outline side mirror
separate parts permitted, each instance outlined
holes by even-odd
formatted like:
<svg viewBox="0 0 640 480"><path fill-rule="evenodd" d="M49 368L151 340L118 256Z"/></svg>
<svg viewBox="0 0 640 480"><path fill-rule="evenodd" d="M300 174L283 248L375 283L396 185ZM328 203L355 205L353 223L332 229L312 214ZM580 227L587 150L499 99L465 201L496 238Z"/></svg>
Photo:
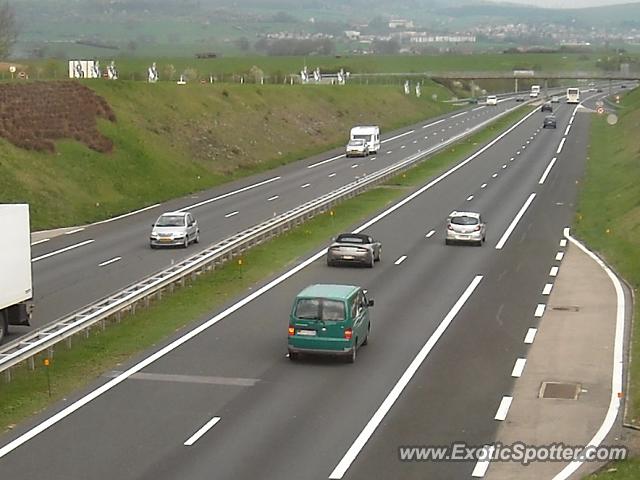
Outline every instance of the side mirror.
<svg viewBox="0 0 640 480"><path fill-rule="evenodd" d="M372 299L368 300L368 305L369 307L373 307L374 305L374 301L375 300Z"/></svg>

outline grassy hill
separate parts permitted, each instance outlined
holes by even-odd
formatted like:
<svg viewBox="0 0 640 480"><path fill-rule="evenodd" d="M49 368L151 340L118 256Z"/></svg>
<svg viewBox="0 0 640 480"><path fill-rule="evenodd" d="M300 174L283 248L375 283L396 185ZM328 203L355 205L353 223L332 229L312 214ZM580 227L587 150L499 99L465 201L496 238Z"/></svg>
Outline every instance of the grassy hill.
<svg viewBox="0 0 640 480"><path fill-rule="evenodd" d="M88 81L84 83L106 100L115 114L116 122L98 119L98 131L113 142L112 153L100 153L75 140L62 139L55 142L55 153L43 153L19 148L0 137L0 202L27 202L31 203L33 228L40 229L90 222L200 190L249 174L292 161L344 143L351 125L362 123L379 123L384 131L442 113L452 107L430 100L435 92L440 99L449 98L450 92L434 84L426 84L421 98L405 96L399 86L341 86L229 85L191 84L181 87L169 82L150 85L140 82ZM32 123L28 117L23 119L25 126ZM60 120L53 112L51 122Z"/></svg>

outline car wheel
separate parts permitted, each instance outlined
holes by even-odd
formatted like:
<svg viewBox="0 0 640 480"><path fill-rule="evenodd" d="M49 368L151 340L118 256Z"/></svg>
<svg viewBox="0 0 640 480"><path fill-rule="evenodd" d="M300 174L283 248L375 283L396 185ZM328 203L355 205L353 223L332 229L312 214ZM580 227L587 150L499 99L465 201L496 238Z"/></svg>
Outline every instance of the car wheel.
<svg viewBox="0 0 640 480"><path fill-rule="evenodd" d="M373 253L372 252L369 261L369 263L367 265L368 268L373 268L375 264L375 258Z"/></svg>
<svg viewBox="0 0 640 480"><path fill-rule="evenodd" d="M445 239L445 245L451 245L451 241L449 239Z"/></svg>
<svg viewBox="0 0 640 480"><path fill-rule="evenodd" d="M368 345L368 339L370 332L370 324L368 325L367 334L362 344L363 346Z"/></svg>
<svg viewBox="0 0 640 480"><path fill-rule="evenodd" d="M289 351L289 360L291 361L295 361L299 358L299 354L296 352Z"/></svg>
<svg viewBox="0 0 640 480"><path fill-rule="evenodd" d="M0 312L0 343L2 343L2 341L5 336L8 332L8 322L7 318L5 314Z"/></svg>
<svg viewBox="0 0 640 480"><path fill-rule="evenodd" d="M196 235L194 241L197 244L201 243L200 242L200 235L198 230L196 233Z"/></svg>
<svg viewBox="0 0 640 480"><path fill-rule="evenodd" d="M326 262L327 264L327 266L332 267L334 266L333 260L332 262L328 257Z"/></svg>
<svg viewBox="0 0 640 480"><path fill-rule="evenodd" d="M376 257L375 261L380 262L381 260L382 254L382 250L381 247L378 251L377 257Z"/></svg>
<svg viewBox="0 0 640 480"><path fill-rule="evenodd" d="M185 238L183 244L183 248L188 248L189 244L189 242L188 235L185 235Z"/></svg>
<svg viewBox="0 0 640 480"><path fill-rule="evenodd" d="M354 344L354 345L348 357L347 358L348 363L354 363L356 359L357 355L357 341L358 339L356 337Z"/></svg>
<svg viewBox="0 0 640 480"><path fill-rule="evenodd" d="M150 248L152 249L156 249L156 245L155 245L152 243L150 243Z"/></svg>

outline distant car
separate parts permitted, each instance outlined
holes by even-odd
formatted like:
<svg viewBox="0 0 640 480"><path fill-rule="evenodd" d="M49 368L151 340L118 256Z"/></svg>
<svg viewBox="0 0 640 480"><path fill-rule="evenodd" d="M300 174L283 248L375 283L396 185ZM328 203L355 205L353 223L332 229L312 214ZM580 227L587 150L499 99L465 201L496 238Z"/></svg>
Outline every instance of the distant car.
<svg viewBox="0 0 640 480"><path fill-rule="evenodd" d="M327 251L326 261L328 266L334 266L340 263L353 263L362 264L373 269L374 263L381 260L382 252L382 243L365 234L347 233L343 233L338 236L330 246Z"/></svg>
<svg viewBox="0 0 640 480"><path fill-rule="evenodd" d="M560 103L560 97L555 95L551 97L551 103Z"/></svg>
<svg viewBox="0 0 640 480"><path fill-rule="evenodd" d="M597 93L602 93L603 91L603 89L601 88L597 88Z"/></svg>
<svg viewBox="0 0 640 480"><path fill-rule="evenodd" d="M626 84L622 84L620 87L621 89L625 89L627 88Z"/></svg>
<svg viewBox="0 0 640 480"><path fill-rule="evenodd" d="M445 244L450 245L457 242L466 243L472 243L478 246L482 245L486 238L486 226L479 213L471 212L457 212L453 211L450 215L447 221L447 226Z"/></svg>
<svg viewBox="0 0 640 480"><path fill-rule="evenodd" d="M553 112L553 108L551 104L549 103L544 103L541 107L541 112Z"/></svg>
<svg viewBox="0 0 640 480"><path fill-rule="evenodd" d="M523 96L517 96L516 98L515 96L515 101L518 102L524 102L524 100L525 100Z"/></svg>
<svg viewBox="0 0 640 480"><path fill-rule="evenodd" d="M488 105L492 105L496 106L498 103L497 96L493 95L489 95L486 99L486 104Z"/></svg>
<svg viewBox="0 0 640 480"><path fill-rule="evenodd" d="M468 100L469 105L470 104L478 104L478 99L474 97L473 97Z"/></svg>
<svg viewBox="0 0 640 480"><path fill-rule="evenodd" d="M150 236L150 247L155 248L163 246L181 246L185 248L192 242L199 243L200 239L200 232L197 221L193 217L191 213L185 212L168 212L161 215L152 226L152 230Z"/></svg>
<svg viewBox="0 0 640 480"><path fill-rule="evenodd" d="M359 156L367 156L369 153L369 149L367 143L364 139L353 139L348 142L346 149L346 157Z"/></svg>
<svg viewBox="0 0 640 480"><path fill-rule="evenodd" d="M557 128L557 124L556 117L553 115L549 115L544 118L543 124L543 128L551 128L555 129Z"/></svg>

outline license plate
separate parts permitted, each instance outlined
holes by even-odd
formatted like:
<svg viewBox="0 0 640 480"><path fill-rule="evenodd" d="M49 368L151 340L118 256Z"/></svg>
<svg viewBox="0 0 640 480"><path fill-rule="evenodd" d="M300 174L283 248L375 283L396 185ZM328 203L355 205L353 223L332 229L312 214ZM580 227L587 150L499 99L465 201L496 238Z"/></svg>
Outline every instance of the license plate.
<svg viewBox="0 0 640 480"><path fill-rule="evenodd" d="M348 255L344 255L342 258L345 260L353 260L354 258L354 256Z"/></svg>
<svg viewBox="0 0 640 480"><path fill-rule="evenodd" d="M160 240L158 241L165 243L169 243L173 240L170 238L160 238Z"/></svg>
<svg viewBox="0 0 640 480"><path fill-rule="evenodd" d="M316 336L317 332L314 330L298 330L297 334L303 336Z"/></svg>

